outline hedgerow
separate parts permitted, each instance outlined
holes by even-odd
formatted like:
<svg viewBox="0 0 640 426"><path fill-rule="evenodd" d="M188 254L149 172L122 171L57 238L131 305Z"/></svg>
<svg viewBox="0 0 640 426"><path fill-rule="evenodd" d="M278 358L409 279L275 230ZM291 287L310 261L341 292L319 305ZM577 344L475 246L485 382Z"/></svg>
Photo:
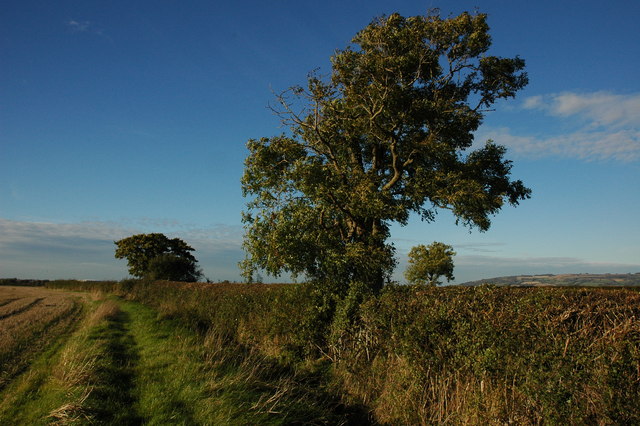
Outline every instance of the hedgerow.
<svg viewBox="0 0 640 426"><path fill-rule="evenodd" d="M590 423L640 424L640 292L630 289L460 287L428 288L389 285L378 295L364 295L349 321L334 319L341 312L310 285L215 284L126 281L117 283L48 283L48 287L106 291L153 306L160 316L176 318L204 333L215 333L226 344L243 345L290 367L314 364L327 366L322 385L332 389L348 404L364 404L377 422L393 424L427 424L436 422L473 423L484 421L514 422L526 424L551 423L575 424Z"/></svg>

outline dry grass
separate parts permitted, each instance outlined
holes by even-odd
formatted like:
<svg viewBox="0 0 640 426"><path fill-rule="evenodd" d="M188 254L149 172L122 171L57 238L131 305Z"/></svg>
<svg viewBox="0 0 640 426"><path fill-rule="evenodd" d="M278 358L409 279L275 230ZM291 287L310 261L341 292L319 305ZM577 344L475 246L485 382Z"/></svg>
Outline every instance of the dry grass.
<svg viewBox="0 0 640 426"><path fill-rule="evenodd" d="M60 360L52 370L51 376L67 395L68 401L48 414L51 424L62 425L92 422L92 416L85 403L94 390L94 384L100 380L97 374L99 359L103 354L100 353L101 347L87 343L88 336L87 331L103 322L114 318L120 313L120 309L116 302L108 299L99 305L86 319L80 334L65 346L60 356ZM95 293L91 299L97 299Z"/></svg>
<svg viewBox="0 0 640 426"><path fill-rule="evenodd" d="M46 304L42 303L36 304L30 304L28 309L0 320L0 354L13 352L14 348L31 335L36 334L41 331L44 326L59 318L70 310L75 305L72 300L62 298L55 301L51 300Z"/></svg>
<svg viewBox="0 0 640 426"><path fill-rule="evenodd" d="M54 425L65 425L81 423L93 423L91 415L87 411L84 404L92 392L92 388L87 388L85 392L74 402L70 403L66 403L54 410L50 412L47 418L50 419L48 423Z"/></svg>
<svg viewBox="0 0 640 426"><path fill-rule="evenodd" d="M52 372L52 377L55 378L62 387L69 389L92 382L95 374L97 359L98 355L93 347L93 351L86 349L92 347L86 343L87 336L83 334L65 346L60 356L60 360ZM103 322L114 318L119 314L120 309L116 302L110 300L106 300L99 305L87 318L84 324L85 331L94 327ZM89 388L87 395L91 391Z"/></svg>
<svg viewBox="0 0 640 426"><path fill-rule="evenodd" d="M0 408L0 423L5 424L6 420L19 416L19 424L54 424L59 425L95 423L96 410L90 404L95 390L102 385L102 372L109 363L104 361L109 348L103 339L96 339L93 333L97 330L105 330L104 324L121 313L119 307L113 300L96 300L86 306L84 318L79 315L79 302L70 294L44 291L40 296L42 303L35 305L21 313L7 318L1 323L22 330L22 341L17 334L13 342L5 338L7 353L5 366L22 364L27 374L20 375L10 369L5 370L8 386ZM48 344L58 336L64 336L58 344ZM97 295L87 295L87 300L95 299ZM49 348L43 353L36 348Z"/></svg>
<svg viewBox="0 0 640 426"><path fill-rule="evenodd" d="M96 355L93 353L85 351L79 351L79 345L71 345L64 348L61 356L60 361L52 371L52 376L65 388L72 388L78 385L89 382L95 373Z"/></svg>
<svg viewBox="0 0 640 426"><path fill-rule="evenodd" d="M4 387L12 377L24 367L34 355L44 348L53 339L64 332L75 320L80 309L80 305L77 299L69 294L42 288L24 287L10 287L0 286L0 301L9 301L1 307L0 316L0 389Z"/></svg>
<svg viewBox="0 0 640 426"><path fill-rule="evenodd" d="M259 413L286 412L290 403L309 406L305 378L294 373L303 362L320 360L330 364L324 375L310 386L323 387L342 397L345 404L365 406L377 422L391 424L479 424L640 424L640 292L626 289L452 287L431 289L391 287L361 305L353 324L324 327L332 318L318 314L312 292L300 286L257 286L150 283L106 284L102 286L159 309L161 317L171 317L206 335L204 348L208 367L219 372L217 384L210 391L219 396L230 388L247 394L247 383L256 384L263 393L245 407ZM285 374L273 374L273 361L290 368ZM306 351L315 345L319 351Z"/></svg>
<svg viewBox="0 0 640 426"><path fill-rule="evenodd" d="M89 326L94 326L103 321L108 320L115 319L120 312L120 308L117 303L112 300L105 300L88 318L88 322Z"/></svg>
<svg viewBox="0 0 640 426"><path fill-rule="evenodd" d="M26 297L22 298L14 299L10 302L0 308L0 321L11 316L19 314L42 302L45 299L41 297Z"/></svg>

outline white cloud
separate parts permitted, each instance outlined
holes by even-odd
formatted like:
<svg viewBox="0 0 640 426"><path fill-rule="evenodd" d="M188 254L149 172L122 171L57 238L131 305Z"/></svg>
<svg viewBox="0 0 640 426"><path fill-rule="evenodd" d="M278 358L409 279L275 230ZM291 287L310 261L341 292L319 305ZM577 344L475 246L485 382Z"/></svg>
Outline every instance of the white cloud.
<svg viewBox="0 0 640 426"><path fill-rule="evenodd" d="M90 21L82 21L70 20L66 22L67 27L69 27L72 31L77 32L83 32L88 31L91 25Z"/></svg>
<svg viewBox="0 0 640 426"><path fill-rule="evenodd" d="M501 242L472 242L470 243L453 244L454 249L459 252L461 251L480 252L488 253L491 252L497 252L496 248L506 246L506 244Z"/></svg>
<svg viewBox="0 0 640 426"><path fill-rule="evenodd" d="M457 273L458 282L512 275L578 273L634 273L640 271L640 264L629 264L609 262L597 262L584 259L569 257L505 257L474 255L456 256L455 262Z"/></svg>
<svg viewBox="0 0 640 426"><path fill-rule="evenodd" d="M516 155L532 158L553 157L575 158L587 161L602 160L613 160L623 162L634 162L640 160L640 93L624 95L601 91L583 94L567 92L558 94L532 96L524 100L522 106L524 110L537 110L545 112L548 116L547 120L555 119L555 122L542 122L537 126L540 130L537 135L516 134L514 130L506 128L483 128L477 135L477 142L493 139L496 143L509 147ZM559 123L562 129L573 126L573 130L563 134L545 134L544 129L557 128ZM530 126L536 126L537 117L532 116Z"/></svg>
<svg viewBox="0 0 640 426"><path fill-rule="evenodd" d="M540 95L536 95L538 96L533 96L526 99L525 100L523 106L526 109L541 109L544 105L543 101L543 97Z"/></svg>
<svg viewBox="0 0 640 426"><path fill-rule="evenodd" d="M101 28L97 27L92 21L74 20L72 19L65 22L66 26L70 29L71 32L76 33L89 33L101 36L103 36L104 32Z"/></svg>
<svg viewBox="0 0 640 426"><path fill-rule="evenodd" d="M552 156L568 158L576 158L587 161L600 160L614 160L622 162L631 162L640 160L640 130L632 129L622 129L615 131L594 131L582 130L564 135L543 137L513 135L509 129L501 128L488 130L478 135L478 139L485 140L490 139L501 145L505 145L515 154L526 157L539 158Z"/></svg>
<svg viewBox="0 0 640 426"><path fill-rule="evenodd" d="M554 116L563 117L576 116L587 120L594 126L601 126L617 128L628 127L640 127L640 94L622 95L601 91L592 93L581 94L568 92L541 96L535 96L525 99L523 106L526 109L537 109L545 111Z"/></svg>
<svg viewBox="0 0 640 426"><path fill-rule="evenodd" d="M128 231L114 224L98 222L86 222L74 224L61 224L41 222L30 222L9 220L0 218L0 234L4 235L0 243L0 248L5 248L14 246L18 244L31 244L38 241L42 242L54 239L90 240L105 240L112 241L126 235Z"/></svg>

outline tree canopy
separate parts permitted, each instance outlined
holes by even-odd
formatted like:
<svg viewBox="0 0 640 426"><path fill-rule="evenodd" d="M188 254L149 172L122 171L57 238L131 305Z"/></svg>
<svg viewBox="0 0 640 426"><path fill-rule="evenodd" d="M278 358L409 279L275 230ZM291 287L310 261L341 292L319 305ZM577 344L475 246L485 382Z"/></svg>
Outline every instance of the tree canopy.
<svg viewBox="0 0 640 426"><path fill-rule="evenodd" d="M154 280L163 280L187 282L196 282L202 275L201 271L197 267L194 261L174 254L167 253L154 257L149 263L145 277Z"/></svg>
<svg viewBox="0 0 640 426"><path fill-rule="evenodd" d="M434 242L428 246L422 245L415 246L411 249L408 255L408 266L405 272L405 277L409 283L421 285L434 285L441 284L440 277L445 277L449 281L455 279L453 275L454 265L453 258L456 254L451 246L440 242Z"/></svg>
<svg viewBox="0 0 640 426"><path fill-rule="evenodd" d="M259 268L275 275L285 272L347 283L356 281L365 282L374 289L381 287L395 266L394 247L387 242L391 223L406 224L412 211L431 223L440 209L451 210L459 223L485 231L490 227L490 218L507 203L514 205L530 196L530 191L520 180L510 181L511 161L504 158L506 149L490 141L480 148L470 151L476 130L496 100L513 97L528 82L522 59L487 55L491 42L486 14L465 14L445 19L433 13L426 16L402 17L398 13L376 19L353 38L351 45L331 56L332 74L326 78L311 72L306 87L294 87L278 95L275 110L292 131L288 134L248 141L249 151L242 180L243 192L249 199L243 218L246 230L244 245L247 256L242 264L246 277Z"/></svg>
<svg viewBox="0 0 640 426"><path fill-rule="evenodd" d="M177 238L170 239L161 233L153 233L149 234L138 234L114 242L116 246L115 257L119 259L127 259L130 274L135 277L181 281L196 281L202 275L197 267L197 259L190 253L195 250L181 239Z"/></svg>

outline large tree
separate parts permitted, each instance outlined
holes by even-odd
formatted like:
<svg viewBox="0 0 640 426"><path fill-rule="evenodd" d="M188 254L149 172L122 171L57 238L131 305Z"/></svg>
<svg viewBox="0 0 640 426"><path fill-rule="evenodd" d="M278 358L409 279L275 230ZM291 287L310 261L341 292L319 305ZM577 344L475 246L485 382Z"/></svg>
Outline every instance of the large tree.
<svg viewBox="0 0 640 426"><path fill-rule="evenodd" d="M171 239L160 233L152 233L150 234L137 234L114 242L116 246L115 257L119 259L127 259L130 275L140 278L163 279L185 281L197 281L201 274L197 266L197 259L190 253L195 250L180 238Z"/></svg>
<svg viewBox="0 0 640 426"><path fill-rule="evenodd" d="M306 88L294 87L279 95L276 110L292 133L247 142L249 151L242 183L244 195L250 198L243 220L246 228L244 272L248 276L258 268L273 274L288 272L331 281L334 285L347 286L355 280L376 289L380 288L395 266L394 247L387 242L391 223L406 224L412 211L428 222L433 221L439 209L450 209L462 225L488 230L491 217L506 203L516 205L531 194L520 180L510 181L511 162L504 158L505 148L489 141L482 147L469 152L474 139L474 132L497 100L511 97L527 83L523 59L487 56L491 41L485 15L464 13L457 17L444 19L432 12L428 16L403 17L397 14L376 19L353 38L352 44L332 57L332 74L324 78L311 73Z"/></svg>

